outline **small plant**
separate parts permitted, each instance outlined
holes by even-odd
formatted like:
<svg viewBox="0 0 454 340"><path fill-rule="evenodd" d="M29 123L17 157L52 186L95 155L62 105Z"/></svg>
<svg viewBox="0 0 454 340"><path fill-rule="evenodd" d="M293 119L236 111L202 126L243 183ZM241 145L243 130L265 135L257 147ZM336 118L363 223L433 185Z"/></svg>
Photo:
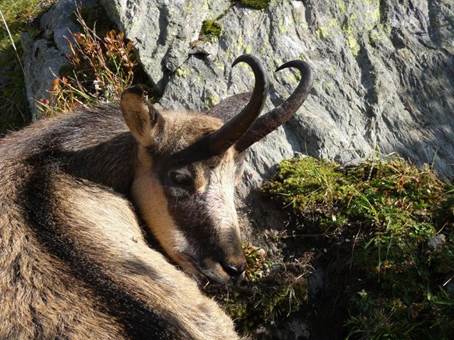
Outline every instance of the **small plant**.
<svg viewBox="0 0 454 340"><path fill-rule="evenodd" d="M229 315L233 318L240 333L251 335L260 327L268 327L285 319L299 310L302 305L307 302L307 278L311 270L310 263L310 256L293 258L286 260L277 256L268 256L264 250L247 243L243 247L247 262L245 279L241 286L236 288L228 288L211 285L206 287L206 291L214 296L221 304Z"/></svg>
<svg viewBox="0 0 454 340"><path fill-rule="evenodd" d="M126 39L124 33L112 29L107 31L103 37L99 37L95 29L95 22L90 28L78 10L75 15L82 29L80 33L74 33L69 41L70 53L68 57L69 66L62 69L58 78L54 80L50 92L51 96L50 100L40 101L41 108L47 116L60 112L69 111L80 105L85 105L100 101L108 101L118 97L122 91L133 83L138 73L142 72L137 61L132 43Z"/></svg>
<svg viewBox="0 0 454 340"><path fill-rule="evenodd" d="M270 264L266 258L266 253L264 249L256 247L249 243L243 245L243 249L247 262L246 272L245 274L246 278L249 282L253 282L257 281L262 278L266 275L270 268Z"/></svg>
<svg viewBox="0 0 454 340"><path fill-rule="evenodd" d="M202 36L212 39L217 38L221 35L222 31L222 29L219 23L214 20L204 20L202 24L202 28L201 30Z"/></svg>

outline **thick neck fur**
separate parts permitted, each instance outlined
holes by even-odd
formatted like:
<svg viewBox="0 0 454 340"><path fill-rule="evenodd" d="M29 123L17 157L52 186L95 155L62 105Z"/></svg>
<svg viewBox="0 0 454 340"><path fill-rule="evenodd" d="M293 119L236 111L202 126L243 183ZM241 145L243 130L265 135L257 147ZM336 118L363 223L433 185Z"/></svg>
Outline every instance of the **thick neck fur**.
<svg viewBox="0 0 454 340"><path fill-rule="evenodd" d="M129 132L117 107L108 105L69 115L63 119L43 121L19 132L8 136L0 142L0 158L14 160L21 160L28 163L56 163L61 170L77 178L89 180L93 182L110 188L122 194L127 195L133 179L136 154L136 142Z"/></svg>
<svg viewBox="0 0 454 340"><path fill-rule="evenodd" d="M134 165L136 157L136 145L135 141L127 131L111 137L111 139L88 148L72 152L64 152L63 163L64 169L73 176L89 180L95 183L103 185L111 188L115 191L128 196L134 173Z"/></svg>

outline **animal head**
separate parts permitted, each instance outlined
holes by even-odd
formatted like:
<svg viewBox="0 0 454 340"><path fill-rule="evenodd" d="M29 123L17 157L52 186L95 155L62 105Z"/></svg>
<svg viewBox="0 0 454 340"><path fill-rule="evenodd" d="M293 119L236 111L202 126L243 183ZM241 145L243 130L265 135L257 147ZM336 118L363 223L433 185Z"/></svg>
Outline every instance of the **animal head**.
<svg viewBox="0 0 454 340"><path fill-rule="evenodd" d="M246 149L289 119L304 101L311 87L312 78L309 66L301 61L292 61L281 66L278 70L290 67L298 69L303 75L299 85L291 96L280 106L258 118L268 93L268 84L266 75L258 60L250 55L243 55L233 63L246 62L252 69L256 78L253 93L234 96L215 107L210 114L191 113L159 112L146 101L142 89L138 87L129 88L122 94L120 106L127 125L138 143L138 153L132 195L143 219L167 254L187 272L197 275L202 274L212 280L222 283L235 282L242 278L247 263L242 250L238 219L234 203L235 185L241 177L243 153ZM226 123L220 117L230 116L234 107L243 106Z"/></svg>

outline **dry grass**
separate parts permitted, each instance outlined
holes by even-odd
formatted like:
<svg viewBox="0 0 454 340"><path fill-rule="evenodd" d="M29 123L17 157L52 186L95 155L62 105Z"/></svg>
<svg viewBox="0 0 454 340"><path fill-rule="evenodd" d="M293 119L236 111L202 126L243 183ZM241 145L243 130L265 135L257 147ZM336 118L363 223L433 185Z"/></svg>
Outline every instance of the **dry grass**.
<svg viewBox="0 0 454 340"><path fill-rule="evenodd" d="M135 76L140 69L137 61L132 43L126 39L124 33L116 30L110 30L101 37L96 33L96 23L91 28L85 21L80 11L76 11L76 18L81 27L81 32L73 34L69 41L70 53L68 57L69 67L62 70L58 78L54 80L50 92L50 100L44 100L39 103L44 115L50 116L59 113L73 110L77 107L87 105L101 101L109 101L120 96L122 91L134 82Z"/></svg>

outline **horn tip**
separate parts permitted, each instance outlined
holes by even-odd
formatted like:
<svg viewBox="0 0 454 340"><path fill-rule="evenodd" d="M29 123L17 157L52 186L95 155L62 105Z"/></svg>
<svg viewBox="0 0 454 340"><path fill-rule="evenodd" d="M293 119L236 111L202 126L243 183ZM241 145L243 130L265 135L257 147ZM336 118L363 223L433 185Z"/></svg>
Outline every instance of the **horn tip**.
<svg viewBox="0 0 454 340"><path fill-rule="evenodd" d="M260 60L256 57L254 55L248 54L243 54L236 58L232 64L232 67L236 65L241 62L245 62L249 64L260 64Z"/></svg>
<svg viewBox="0 0 454 340"><path fill-rule="evenodd" d="M275 71L276 72L280 71L284 69L293 67L298 69L303 72L311 72L312 69L308 63L304 61L300 60L293 60L288 62L287 62L277 68Z"/></svg>

